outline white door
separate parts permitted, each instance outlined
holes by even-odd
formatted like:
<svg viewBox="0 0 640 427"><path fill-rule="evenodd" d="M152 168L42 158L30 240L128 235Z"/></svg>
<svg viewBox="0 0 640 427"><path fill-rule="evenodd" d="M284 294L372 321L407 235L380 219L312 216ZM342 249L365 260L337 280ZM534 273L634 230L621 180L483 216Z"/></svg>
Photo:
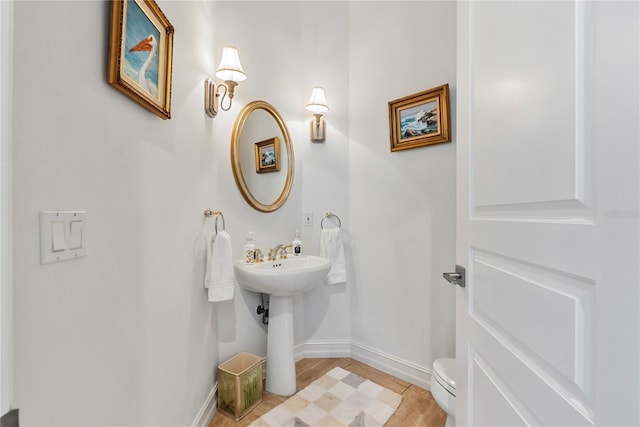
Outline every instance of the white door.
<svg viewBox="0 0 640 427"><path fill-rule="evenodd" d="M458 57L457 112L458 176L457 263L466 267L467 288L457 287L457 395L456 420L458 425L602 425L640 425L639 175L640 150L639 67L640 13L639 2L530 2L460 2L458 8Z"/></svg>

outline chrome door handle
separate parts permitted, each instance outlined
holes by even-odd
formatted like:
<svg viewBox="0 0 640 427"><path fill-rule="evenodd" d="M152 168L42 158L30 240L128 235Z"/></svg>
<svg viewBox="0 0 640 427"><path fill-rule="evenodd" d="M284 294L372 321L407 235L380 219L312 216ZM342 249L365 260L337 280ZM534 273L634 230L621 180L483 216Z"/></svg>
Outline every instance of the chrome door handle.
<svg viewBox="0 0 640 427"><path fill-rule="evenodd" d="M465 274L465 267L457 265L454 273L443 273L443 277L451 284L460 286L464 288L466 286L465 279L466 279Z"/></svg>

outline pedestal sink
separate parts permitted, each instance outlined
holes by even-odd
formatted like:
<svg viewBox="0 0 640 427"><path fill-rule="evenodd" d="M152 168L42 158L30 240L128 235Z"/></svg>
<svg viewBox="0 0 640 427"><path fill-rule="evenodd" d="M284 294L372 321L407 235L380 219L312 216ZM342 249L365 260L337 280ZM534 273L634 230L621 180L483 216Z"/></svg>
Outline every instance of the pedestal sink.
<svg viewBox="0 0 640 427"><path fill-rule="evenodd" d="M306 255L296 257L254 264L245 264L242 260L234 263L235 276L238 283L244 289L255 292L269 294L269 320L267 342L267 376L265 389L270 392L288 397L296 392L296 380L294 354L294 337L292 307L292 296L311 289L323 284L331 265L329 260L321 257Z"/></svg>

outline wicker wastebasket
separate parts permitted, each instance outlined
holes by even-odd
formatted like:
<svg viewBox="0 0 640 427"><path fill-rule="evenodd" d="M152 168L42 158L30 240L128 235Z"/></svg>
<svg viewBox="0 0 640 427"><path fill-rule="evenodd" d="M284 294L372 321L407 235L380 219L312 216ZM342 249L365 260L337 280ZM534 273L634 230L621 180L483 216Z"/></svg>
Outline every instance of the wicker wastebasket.
<svg viewBox="0 0 640 427"><path fill-rule="evenodd" d="M241 419L262 401L263 388L262 375L262 359L258 356L244 352L236 355L218 366L218 409L224 414L236 420L236 421Z"/></svg>

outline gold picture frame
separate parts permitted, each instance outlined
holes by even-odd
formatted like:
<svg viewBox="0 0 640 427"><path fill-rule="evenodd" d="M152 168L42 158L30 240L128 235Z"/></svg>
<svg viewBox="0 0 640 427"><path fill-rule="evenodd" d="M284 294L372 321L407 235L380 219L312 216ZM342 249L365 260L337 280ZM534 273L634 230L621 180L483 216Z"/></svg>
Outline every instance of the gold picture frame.
<svg viewBox="0 0 640 427"><path fill-rule="evenodd" d="M389 123L391 148L391 152L442 143L451 142L449 98L449 88L448 83L434 88L389 102Z"/></svg>
<svg viewBox="0 0 640 427"><path fill-rule="evenodd" d="M280 144L278 136L255 143L254 145L255 149L255 155L256 173L266 173L280 171Z"/></svg>
<svg viewBox="0 0 640 427"><path fill-rule="evenodd" d="M111 22L108 65L108 82L118 90L163 119L171 119L172 56L174 28L154 0L113 0L111 10Z"/></svg>

